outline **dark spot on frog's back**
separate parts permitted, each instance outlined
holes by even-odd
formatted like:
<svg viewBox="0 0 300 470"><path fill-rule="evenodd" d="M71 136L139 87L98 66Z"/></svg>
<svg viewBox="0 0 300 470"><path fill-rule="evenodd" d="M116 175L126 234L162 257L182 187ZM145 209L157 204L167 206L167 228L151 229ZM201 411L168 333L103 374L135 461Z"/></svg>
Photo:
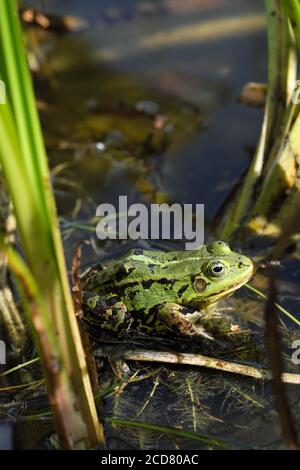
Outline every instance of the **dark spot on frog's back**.
<svg viewBox="0 0 300 470"><path fill-rule="evenodd" d="M139 248L137 248L133 250L134 255L140 256L138 255L143 255L143 250Z"/></svg>
<svg viewBox="0 0 300 470"><path fill-rule="evenodd" d="M148 269L152 270L158 265L153 264L148 264Z"/></svg>
<svg viewBox="0 0 300 470"><path fill-rule="evenodd" d="M121 264L118 269L115 275L115 279L118 281L121 281L127 274L127 272L124 265L122 264Z"/></svg>
<svg viewBox="0 0 300 470"><path fill-rule="evenodd" d="M136 268L132 267L127 270L123 264L121 264L118 269L115 276L115 279L119 282L121 281L132 273L135 269Z"/></svg>
<svg viewBox="0 0 300 470"><path fill-rule="evenodd" d="M182 297L183 294L189 286L187 283L186 285L182 286L178 291L177 295L179 296L177 297Z"/></svg>
<svg viewBox="0 0 300 470"><path fill-rule="evenodd" d="M133 290L128 293L128 297L130 300L134 300L135 296L136 296L136 292Z"/></svg>
<svg viewBox="0 0 300 470"><path fill-rule="evenodd" d="M154 281L150 279L151 280L143 281L142 280L142 285L144 289L149 289L153 283Z"/></svg>
<svg viewBox="0 0 300 470"><path fill-rule="evenodd" d="M171 279L164 278L160 278L162 279L157 280L157 282L164 285L165 284L169 284L169 283L173 284L175 281Z"/></svg>
<svg viewBox="0 0 300 470"><path fill-rule="evenodd" d="M106 302L108 306L112 306L116 304L116 303L120 301L120 299L117 295L113 295L115 296L112 296L107 299L106 298Z"/></svg>

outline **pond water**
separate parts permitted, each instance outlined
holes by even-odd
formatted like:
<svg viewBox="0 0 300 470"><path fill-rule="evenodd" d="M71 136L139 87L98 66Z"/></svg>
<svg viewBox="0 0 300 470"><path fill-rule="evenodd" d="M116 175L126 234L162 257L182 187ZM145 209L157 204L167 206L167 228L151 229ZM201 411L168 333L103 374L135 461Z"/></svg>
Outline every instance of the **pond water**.
<svg viewBox="0 0 300 470"><path fill-rule="evenodd" d="M119 194L128 195L130 203L145 198L154 201L167 200L172 202L205 204L206 227L239 177L247 167L257 140L262 117L261 110L243 106L236 101L243 86L248 81L266 81L267 67L266 35L263 9L260 1L189 1L184 9L180 1L162 2L54 2L46 2L47 9L54 12L84 16L92 26L80 34L64 35L52 38L48 53L50 81L54 84L49 97L56 104L43 114L43 119L52 167L66 158L77 158L72 169L74 178L92 204L90 215L95 215L95 207L102 202L115 202ZM142 154L148 137L153 125L151 116L140 116L134 113L140 102L155 101L160 117L168 119L165 139L170 142L164 146L162 135L158 137L149 159L146 153L138 167L131 158L138 154L134 146L138 144ZM62 215L67 214L74 205L74 192L59 197L59 208ZM86 143L112 146L114 151L92 154L91 148L83 148ZM141 14L142 5L154 5L154 12ZM56 138L65 141L64 151L58 153ZM114 11L117 19L113 22L110 18ZM73 150L73 155L68 155L68 146Z"/></svg>
<svg viewBox="0 0 300 470"><path fill-rule="evenodd" d="M155 202L205 203L205 219L207 232L218 209L247 167L256 144L262 119L262 110L243 106L237 99L243 87L248 81L267 82L267 47L263 3L259 0L174 0L148 1L131 0L79 1L38 0L23 3L60 14L78 16L87 20L90 27L78 33L63 34L28 32L30 48L36 35L41 48L43 79L37 78L36 85L58 207L68 262L79 240L88 239L91 243L83 249L82 265L87 265L124 250L126 244L115 241L101 243L96 240L93 220L96 208L102 202L115 203L120 195L127 195L129 203L144 201ZM254 447L283 448L280 428L269 384L228 375L181 367L155 367L132 365L131 371L150 375L144 380L129 385L117 396L109 393L111 385L107 363L99 361L102 375L107 379L103 415L152 423L225 439L225 445L236 448ZM154 431L107 426L108 445L112 448L214 448L220 445L210 441L206 443ZM299 261L287 258L278 272L280 301L295 313L300 306L298 291L299 279ZM253 297L243 291L237 295L239 312L255 301ZM261 328L255 325L254 335L259 345L257 355L264 357ZM299 417L297 389L290 389L293 413ZM256 316L262 317L263 303L256 306ZM198 350L196 346L181 344L182 350ZM36 420L33 434L39 425L44 432L44 424ZM264 277L258 277L257 285L264 285ZM242 344L246 351L250 344L247 338ZM250 354L240 357L250 362ZM37 447L43 444L34 440Z"/></svg>

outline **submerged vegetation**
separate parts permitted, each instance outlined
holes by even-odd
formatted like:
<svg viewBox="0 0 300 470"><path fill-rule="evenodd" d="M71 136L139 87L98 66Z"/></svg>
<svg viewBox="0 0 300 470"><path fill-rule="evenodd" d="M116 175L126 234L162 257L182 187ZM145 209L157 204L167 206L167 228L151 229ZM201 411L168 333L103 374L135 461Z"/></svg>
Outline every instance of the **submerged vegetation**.
<svg viewBox="0 0 300 470"><path fill-rule="evenodd" d="M80 449L107 447L111 449L213 449L298 448L297 435L292 422L300 423L299 392L300 370L291 359L294 341L299 341L300 318L289 298L299 298L297 282L288 283L286 298L282 292L279 260L290 247L291 256L288 260L292 278L299 276L298 230L300 221L299 174L300 125L299 104L295 101L298 65L300 8L297 1L265 0L268 35L268 79L264 115L258 144L248 169L223 205L209 234L239 246L240 250L250 248L257 265L257 276L243 292L201 315L201 323L214 339L189 337L148 335L131 331L120 338L100 330L97 324L83 325L80 301L80 262L86 268L102 259L116 257L134 243L95 240L95 198L104 198L128 191L131 199L150 203L175 202L179 192L176 184L169 191L165 184L164 174L180 165L177 153L198 130L207 130L201 107L139 83L137 78L94 62L87 43L74 36L59 36L81 28L86 22L54 15L40 16L32 10L22 10L23 21L42 30L27 29L25 36L31 73L28 68L21 27L15 1L3 0L0 5L0 79L6 83L6 104L0 104L1 220L0 294L1 332L10 348L7 365L0 375L0 416L16 427L15 447L19 448ZM165 81L177 90L183 83L169 72ZM269 270L277 275L278 294L275 284L269 289ZM150 248L174 249L174 245L158 241ZM198 172L201 181L202 162L186 172ZM72 267L71 286L65 261ZM190 30L189 42L198 31L196 26ZM182 3L174 1L173 8L181 11ZM264 308L267 320L267 342L265 338ZM181 174L187 196L188 180ZM254 16L255 24L262 24L262 18ZM33 94L32 75L38 99ZM147 18L148 12L134 12ZM143 242L141 248L149 248L149 242ZM271 384L275 375L275 395ZM172 39L177 45L178 39L174 32ZM153 6L155 15L163 14ZM274 357L283 359L278 366ZM157 38L166 42L166 35ZM172 156L166 163L165 154ZM51 167L49 171L46 149ZM273 321L278 316L280 325ZM44 128L42 136L40 117Z"/></svg>

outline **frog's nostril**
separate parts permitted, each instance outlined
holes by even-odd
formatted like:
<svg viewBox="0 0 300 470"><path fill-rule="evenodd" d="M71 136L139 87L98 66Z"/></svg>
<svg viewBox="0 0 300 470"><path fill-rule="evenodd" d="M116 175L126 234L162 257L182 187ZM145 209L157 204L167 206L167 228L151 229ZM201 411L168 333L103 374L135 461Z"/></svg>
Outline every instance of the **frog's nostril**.
<svg viewBox="0 0 300 470"><path fill-rule="evenodd" d="M240 260L237 265L239 269L243 269L245 271L253 273L254 271L254 265L252 261L252 260L247 257L243 257L245 258L240 258Z"/></svg>

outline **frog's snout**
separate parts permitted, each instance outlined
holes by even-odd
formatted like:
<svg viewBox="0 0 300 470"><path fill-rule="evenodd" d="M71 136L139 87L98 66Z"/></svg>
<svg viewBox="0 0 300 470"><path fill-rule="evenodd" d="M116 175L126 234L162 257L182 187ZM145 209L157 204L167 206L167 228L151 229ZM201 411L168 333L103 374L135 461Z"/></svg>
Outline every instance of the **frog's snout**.
<svg viewBox="0 0 300 470"><path fill-rule="evenodd" d="M252 270L252 274L250 279L251 279L255 276L257 269L257 263L251 260L253 268Z"/></svg>

